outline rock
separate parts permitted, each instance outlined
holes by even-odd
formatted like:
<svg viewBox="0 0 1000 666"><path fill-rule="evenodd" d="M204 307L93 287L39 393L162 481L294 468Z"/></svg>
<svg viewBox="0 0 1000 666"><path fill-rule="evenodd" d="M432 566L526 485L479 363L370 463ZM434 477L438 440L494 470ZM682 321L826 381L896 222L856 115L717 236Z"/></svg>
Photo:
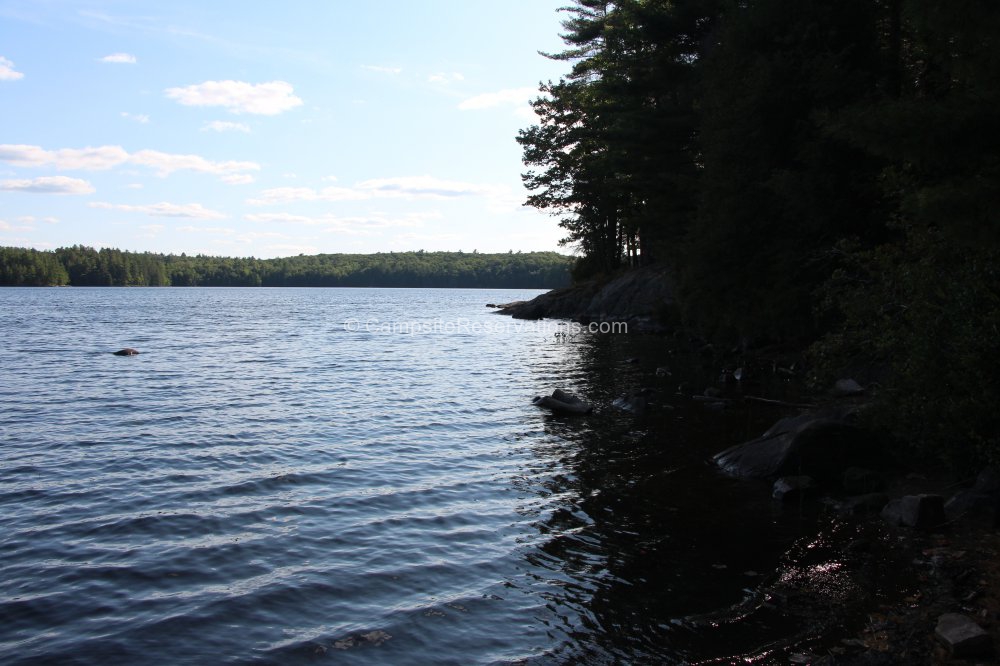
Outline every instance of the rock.
<svg viewBox="0 0 1000 666"><path fill-rule="evenodd" d="M897 527L903 525L902 520L902 516L901 499L892 499L883 508L880 513L881 517L889 524Z"/></svg>
<svg viewBox="0 0 1000 666"><path fill-rule="evenodd" d="M979 473L972 488L960 491L947 501L945 508L946 514L950 520L966 514L973 514L993 510L995 520L1000 520L1000 475L994 468L986 468Z"/></svg>
<svg viewBox="0 0 1000 666"><path fill-rule="evenodd" d="M901 500L901 512L903 524L909 526L919 528L932 528L943 524L946 520L944 509L944 496L933 494L916 495L904 496Z"/></svg>
<svg viewBox="0 0 1000 666"><path fill-rule="evenodd" d="M848 397L862 394L866 391L860 384L853 379L841 379L836 381L830 392L833 397Z"/></svg>
<svg viewBox="0 0 1000 666"><path fill-rule="evenodd" d="M645 388L638 390L634 390L616 399L612 402L612 406L617 409L638 414L644 413L649 407L649 402L648 397L654 393L653 389Z"/></svg>
<svg viewBox="0 0 1000 666"><path fill-rule="evenodd" d="M571 393L559 389L555 389L551 396L536 396L532 401L536 406L550 408L554 413L569 414L589 414L593 409L592 405Z"/></svg>
<svg viewBox="0 0 1000 666"><path fill-rule="evenodd" d="M114 352L114 355L123 356L132 356L140 354L138 351L132 348L125 348L118 351Z"/></svg>
<svg viewBox="0 0 1000 666"><path fill-rule="evenodd" d="M992 640L989 634L975 622L966 616L958 613L947 613L940 616L935 631L935 635L948 649L953 656L959 658L979 657L989 655L992 651Z"/></svg>
<svg viewBox="0 0 1000 666"><path fill-rule="evenodd" d="M844 472L842 480L842 486L845 492L851 495L858 495L870 493L882 489L884 483L881 477L876 473L870 469L858 467L849 467Z"/></svg>
<svg viewBox="0 0 1000 666"><path fill-rule="evenodd" d="M714 398L721 398L723 395L723 391L715 387L709 387L705 389L704 394L705 397Z"/></svg>
<svg viewBox="0 0 1000 666"><path fill-rule="evenodd" d="M493 303L490 303L486 304L487 309L488 308L495 308L500 307L496 304Z"/></svg>
<svg viewBox="0 0 1000 666"><path fill-rule="evenodd" d="M361 634L360 638L368 643L376 646L382 644L393 637L385 631L376 630Z"/></svg>
<svg viewBox="0 0 1000 666"><path fill-rule="evenodd" d="M663 366L663 367L657 367L655 373L657 377L669 377L672 373L668 367Z"/></svg>
<svg viewBox="0 0 1000 666"><path fill-rule="evenodd" d="M851 515L860 515L880 512L890 502L890 498L885 493L868 493L848 498L837 507L839 512Z"/></svg>
<svg viewBox="0 0 1000 666"><path fill-rule="evenodd" d="M890 501L882 510L881 515L887 522L895 526L904 526L922 529L937 527L945 522L944 499L941 495L927 494L911 495Z"/></svg>
<svg viewBox="0 0 1000 666"><path fill-rule="evenodd" d="M809 412L780 420L759 438L729 448L715 455L712 460L726 473L743 478L774 478L784 475L810 475L818 480L836 483L845 468L868 459L873 454L870 438L856 423L857 407L834 407Z"/></svg>
<svg viewBox="0 0 1000 666"><path fill-rule="evenodd" d="M780 478L774 483L772 491L772 497L777 500L785 502L797 501L815 493L817 489L815 481L810 476L786 476Z"/></svg>
<svg viewBox="0 0 1000 666"><path fill-rule="evenodd" d="M626 359L625 363L628 364L639 364L641 360L637 357L632 357L627 359Z"/></svg>
<svg viewBox="0 0 1000 666"><path fill-rule="evenodd" d="M647 266L626 273L605 283L589 282L566 288L553 290L530 300L501 305L496 312L523 319L560 318L577 320L584 323L599 322L625 322L628 331L642 331L661 332L667 329L659 323L661 314L673 304L673 281L668 270L662 266ZM620 330L612 332L627 332Z"/></svg>

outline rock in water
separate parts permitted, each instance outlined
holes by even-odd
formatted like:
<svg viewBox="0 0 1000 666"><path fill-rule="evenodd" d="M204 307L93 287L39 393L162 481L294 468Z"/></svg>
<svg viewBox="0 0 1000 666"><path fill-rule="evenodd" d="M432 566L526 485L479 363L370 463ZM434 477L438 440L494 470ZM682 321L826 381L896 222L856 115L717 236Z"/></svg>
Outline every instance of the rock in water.
<svg viewBox="0 0 1000 666"><path fill-rule="evenodd" d="M118 351L114 352L114 355L123 356L132 356L140 354L138 351L132 348L125 348Z"/></svg>
<svg viewBox="0 0 1000 666"><path fill-rule="evenodd" d="M591 412L594 408L590 404L571 393L559 389L555 389L551 396L536 396L532 401L536 406L550 408L554 413L571 414L586 414Z"/></svg>

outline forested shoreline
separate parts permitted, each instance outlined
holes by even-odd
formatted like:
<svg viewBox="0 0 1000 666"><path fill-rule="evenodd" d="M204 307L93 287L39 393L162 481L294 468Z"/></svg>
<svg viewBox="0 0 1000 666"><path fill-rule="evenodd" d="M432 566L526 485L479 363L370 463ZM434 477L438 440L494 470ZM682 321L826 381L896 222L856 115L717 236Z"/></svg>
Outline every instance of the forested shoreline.
<svg viewBox="0 0 1000 666"><path fill-rule="evenodd" d="M677 279L676 318L690 330L723 348L744 348L777 343L810 350L811 371L819 385L844 371L863 372L879 386L878 415L907 450L960 467L1000 460L1000 422L993 407L1000 399L1000 223L1000 133L996 132L1000 85L1000 4L971 1L944 4L905 0L686 0L575 0L563 24L566 50L548 56L568 63L565 78L544 84L533 105L540 121L520 134L530 204L555 216L581 254L574 277L611 276L631 266L662 262Z"/></svg>
<svg viewBox="0 0 1000 666"><path fill-rule="evenodd" d="M475 252L397 252L366 254L325 254L266 259L178 255L73 246L50 251L0 246L0 286L203 286L226 287L418 287L475 288L555 288L567 285L573 258L552 252L515 252L488 254Z"/></svg>

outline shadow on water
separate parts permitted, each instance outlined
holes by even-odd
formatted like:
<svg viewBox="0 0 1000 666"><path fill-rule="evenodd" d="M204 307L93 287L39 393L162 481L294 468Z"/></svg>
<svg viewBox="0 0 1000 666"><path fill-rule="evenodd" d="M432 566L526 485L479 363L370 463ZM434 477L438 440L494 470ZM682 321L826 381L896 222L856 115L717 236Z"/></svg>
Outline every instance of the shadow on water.
<svg viewBox="0 0 1000 666"><path fill-rule="evenodd" d="M542 416L547 437L536 454L550 464L552 473L540 492L552 501L550 511L536 526L546 540L528 557L533 566L550 572L548 602L563 622L549 631L558 647L538 660L542 663L727 663L744 658L765 659L769 653L793 648L818 637L845 619L830 611L831 603L846 609L869 598L852 563L844 562L836 545L860 536L821 513L817 504L781 507L771 500L768 483L733 480L722 475L708 462L712 453L755 436L787 412L773 407L743 406L718 409L678 392L679 382L703 387L719 373L700 359L671 358L664 338L638 336L584 338L577 343L578 363L570 389L595 404L594 414L582 417ZM641 388L651 389L648 409L638 415L613 408L614 398Z"/></svg>

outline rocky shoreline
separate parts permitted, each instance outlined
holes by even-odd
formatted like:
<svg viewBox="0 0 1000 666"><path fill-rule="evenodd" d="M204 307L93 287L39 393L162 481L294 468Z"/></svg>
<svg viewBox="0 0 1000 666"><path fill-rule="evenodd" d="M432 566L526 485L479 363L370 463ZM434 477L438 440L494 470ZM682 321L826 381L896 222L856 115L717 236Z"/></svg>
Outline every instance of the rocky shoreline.
<svg viewBox="0 0 1000 666"><path fill-rule="evenodd" d="M772 481L772 498L784 507L815 503L828 516L827 525L803 552L791 553L773 578L753 594L762 607L769 605L783 613L805 617L817 613L817 602L828 603L825 622L816 624L825 636L803 652L790 645L786 655L791 664L932 664L993 663L1000 636L1000 536L995 529L1000 519L1000 472L987 468L972 482L952 484L945 477L894 468L871 453L877 450L877 433L866 432L857 417L865 403L853 400L850 404L831 404L782 419L760 437L720 452L712 460L726 473L742 478Z"/></svg>
<svg viewBox="0 0 1000 666"><path fill-rule="evenodd" d="M935 470L905 469L883 456L883 435L866 428L862 416L868 402L863 388L851 380L842 380L826 396L809 396L808 405L754 397L725 389L725 382L739 382L744 367L725 368L720 379L722 390L713 386L687 397L710 408L729 409L752 399L787 407L787 415L758 437L718 452L711 460L722 473L756 483L772 496L777 511L812 511L821 516L819 531L811 541L796 546L741 604L711 616L687 619L692 624L739 631L749 623L796 627L788 635L752 656L755 663L838 664L993 664L1000 641L1000 517L1000 474L987 468L976 478L958 482ZM665 314L673 304L672 280L663 268L648 267L631 272L602 284L589 283L549 292L534 299L498 307L498 312L522 319L558 318L581 322L628 321L629 332L668 333ZM638 415L656 406L656 390L639 387L610 406ZM548 395L535 403L561 413L591 414L592 405L578 405L571 411Z"/></svg>
<svg viewBox="0 0 1000 666"><path fill-rule="evenodd" d="M665 323L668 310L674 303L674 281L664 266L649 266L630 271L607 281L589 281L565 288L552 290L529 300L496 305L497 313L512 316L513 318L534 320L546 318L567 319L582 323L621 322L628 324L628 331L657 333L668 331Z"/></svg>

